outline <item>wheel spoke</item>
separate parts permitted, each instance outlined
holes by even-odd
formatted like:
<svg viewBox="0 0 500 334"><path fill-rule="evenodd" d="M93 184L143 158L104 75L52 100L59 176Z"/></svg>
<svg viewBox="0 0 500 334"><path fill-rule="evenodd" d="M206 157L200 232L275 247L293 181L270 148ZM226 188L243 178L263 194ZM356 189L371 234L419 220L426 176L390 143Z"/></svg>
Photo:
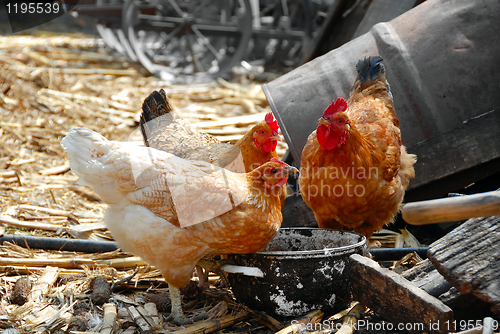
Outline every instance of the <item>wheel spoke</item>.
<svg viewBox="0 0 500 334"><path fill-rule="evenodd" d="M133 48L139 59L150 72L156 75L176 76L173 80L206 80L210 78L215 78L229 71L242 57L252 35L251 26L252 20L249 0L215 0L158 0L163 4L162 8L156 7L157 1L147 0L149 5L139 5L131 0L127 0L132 4L127 7L124 22L129 39L133 42ZM102 1L115 1L113 0L98 0Z"/></svg>
<svg viewBox="0 0 500 334"><path fill-rule="evenodd" d="M189 45L185 45L190 43L187 41L187 37L186 37L181 40L178 40L178 53L183 61L186 61L188 58L190 54L190 52L188 49Z"/></svg>
<svg viewBox="0 0 500 334"><path fill-rule="evenodd" d="M176 0L168 0L168 1L170 4L174 9L180 17L183 17L184 13L185 14L177 4L175 1Z"/></svg>
<svg viewBox="0 0 500 334"><path fill-rule="evenodd" d="M222 55L218 52L204 35L194 26L192 26L191 29L212 54L215 56L218 61L222 58Z"/></svg>
<svg viewBox="0 0 500 334"><path fill-rule="evenodd" d="M174 37L181 31L184 26L185 25L180 25L176 27L171 33L167 34L167 36L164 40L163 38L163 42L165 45ZM159 35L160 37L160 34Z"/></svg>
<svg viewBox="0 0 500 334"><path fill-rule="evenodd" d="M203 66L199 61L195 53L195 51L193 45L192 40L194 36L192 34L188 34L190 35L187 35L187 39L190 51L192 58L192 60L194 67L195 72L202 72L203 70Z"/></svg>
<svg viewBox="0 0 500 334"><path fill-rule="evenodd" d="M174 24L181 24L185 21L181 18L168 16L166 17L160 17L156 15L148 14L139 14L138 17L141 20L155 21L160 22L164 22Z"/></svg>
<svg viewBox="0 0 500 334"><path fill-rule="evenodd" d="M288 17L290 16L288 8L287 1L285 0L281 0L282 5L283 13L284 16Z"/></svg>
<svg viewBox="0 0 500 334"><path fill-rule="evenodd" d="M205 0L191 11L190 10L190 14L195 14L200 8L204 8L205 7L206 9L205 5L211 0Z"/></svg>

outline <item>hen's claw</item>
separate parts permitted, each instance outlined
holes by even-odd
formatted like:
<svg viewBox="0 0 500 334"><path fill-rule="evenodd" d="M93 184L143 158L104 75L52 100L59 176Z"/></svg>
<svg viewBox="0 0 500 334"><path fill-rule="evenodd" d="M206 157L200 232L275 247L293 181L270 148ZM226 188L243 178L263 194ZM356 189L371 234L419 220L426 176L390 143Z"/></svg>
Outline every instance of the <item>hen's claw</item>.
<svg viewBox="0 0 500 334"><path fill-rule="evenodd" d="M171 322L178 326L181 326L195 323L196 322L207 319L210 315L206 312L204 311L191 317L187 317L183 315L179 316L174 316L171 314L168 318L167 316L166 320Z"/></svg>

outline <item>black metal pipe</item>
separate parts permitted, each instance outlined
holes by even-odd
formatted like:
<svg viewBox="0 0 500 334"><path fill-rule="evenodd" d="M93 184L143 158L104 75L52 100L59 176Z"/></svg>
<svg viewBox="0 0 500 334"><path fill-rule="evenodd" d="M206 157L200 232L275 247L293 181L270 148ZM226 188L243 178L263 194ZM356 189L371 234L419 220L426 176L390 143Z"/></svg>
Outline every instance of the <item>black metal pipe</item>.
<svg viewBox="0 0 500 334"><path fill-rule="evenodd" d="M100 252L106 252L113 251L119 248L115 242L75 239L74 239L43 237L36 237L17 235L4 235L0 237L0 245L5 241L17 244L22 247L27 247L35 249L56 250L73 251L93 253Z"/></svg>
<svg viewBox="0 0 500 334"><path fill-rule="evenodd" d="M415 252L423 259L427 259L427 247L422 247L418 248L381 248L371 249L370 251L375 261L397 261L406 255L410 253Z"/></svg>
<svg viewBox="0 0 500 334"><path fill-rule="evenodd" d="M0 243L6 241L17 244L22 247L27 247L35 249L70 251L86 252L90 253L101 252L106 252L113 251L119 248L116 242L74 239L43 237L36 237L17 235L4 235L0 237ZM427 258L427 247L423 247L419 248L383 248L371 249L370 252L374 258L375 261L397 261L409 253L415 252L422 258Z"/></svg>

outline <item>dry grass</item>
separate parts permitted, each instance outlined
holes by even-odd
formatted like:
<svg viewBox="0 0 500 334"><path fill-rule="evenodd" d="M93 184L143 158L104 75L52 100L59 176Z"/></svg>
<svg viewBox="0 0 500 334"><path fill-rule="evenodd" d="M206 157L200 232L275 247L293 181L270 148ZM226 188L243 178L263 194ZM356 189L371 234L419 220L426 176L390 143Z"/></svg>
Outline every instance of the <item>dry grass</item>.
<svg viewBox="0 0 500 334"><path fill-rule="evenodd" d="M143 99L153 90L162 88L166 90L179 115L194 123L200 123L200 127L224 140L236 140L265 113L270 111L260 85L255 83L243 84L229 83L221 80L217 83L186 86L172 86L154 77L148 76L121 57L109 55L91 38L49 37L0 37L0 127L0 185L3 191L0 196L0 211L4 212L20 204L29 204L69 211L77 216L86 214L102 215L102 206L81 194L82 189L74 187L76 178L67 168L68 162L59 142L71 127L82 126L95 130L111 140L131 141L142 141L135 131ZM284 153L285 145L280 145L279 152ZM230 117L231 122L219 122ZM242 120L239 125L233 125L238 119Z"/></svg>

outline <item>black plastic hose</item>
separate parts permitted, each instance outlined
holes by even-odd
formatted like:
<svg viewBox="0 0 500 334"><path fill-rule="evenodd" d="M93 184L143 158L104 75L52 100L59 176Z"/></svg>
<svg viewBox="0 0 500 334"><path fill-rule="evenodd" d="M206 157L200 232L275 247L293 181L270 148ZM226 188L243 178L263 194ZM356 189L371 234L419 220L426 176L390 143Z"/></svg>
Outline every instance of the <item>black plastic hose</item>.
<svg viewBox="0 0 500 334"><path fill-rule="evenodd" d="M27 247L35 249L70 251L74 251L91 253L102 252L108 252L118 249L116 242L74 239L43 237L36 237L17 235L4 235L0 237L0 245L5 241L17 244L22 247Z"/></svg>

